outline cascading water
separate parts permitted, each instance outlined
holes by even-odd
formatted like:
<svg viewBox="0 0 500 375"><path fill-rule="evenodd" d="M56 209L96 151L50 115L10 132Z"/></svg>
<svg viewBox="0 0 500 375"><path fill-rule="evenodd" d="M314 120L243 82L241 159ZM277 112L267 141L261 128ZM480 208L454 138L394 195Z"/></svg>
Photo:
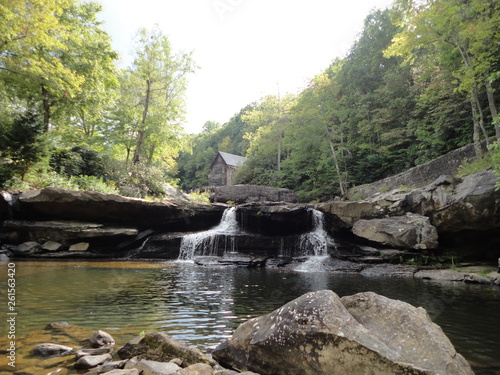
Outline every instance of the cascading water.
<svg viewBox="0 0 500 375"><path fill-rule="evenodd" d="M313 230L301 236L299 242L299 250L303 256L307 256L309 258L303 263L294 269L297 271L302 272L315 272L323 269L323 262L329 258L328 253L328 243L333 240L329 238L327 231L324 228L324 214L317 210L313 209L311 210L313 225Z"/></svg>
<svg viewBox="0 0 500 375"><path fill-rule="evenodd" d="M324 214L318 210L312 209L311 210L313 225L312 231L304 234L300 237L299 244L299 250L302 256L323 256L327 255L328 241L328 235L324 227Z"/></svg>
<svg viewBox="0 0 500 375"><path fill-rule="evenodd" d="M215 227L207 231L185 235L182 240L180 247L179 260L193 260L195 255L206 256L214 256L218 254L221 238L224 242L224 252L228 251L235 252L235 234L241 233L236 217L236 207L232 207L225 210L220 223Z"/></svg>

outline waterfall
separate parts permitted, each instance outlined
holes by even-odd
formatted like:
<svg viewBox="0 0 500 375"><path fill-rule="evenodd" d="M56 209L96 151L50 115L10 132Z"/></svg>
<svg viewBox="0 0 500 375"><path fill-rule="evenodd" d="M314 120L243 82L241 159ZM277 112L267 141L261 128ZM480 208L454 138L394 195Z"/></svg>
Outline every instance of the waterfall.
<svg viewBox="0 0 500 375"><path fill-rule="evenodd" d="M329 237L327 232L324 227L324 214L318 210L312 209L311 210L313 225L312 231L302 235L299 240L299 250L303 256L307 256L308 258L305 262L296 267L295 266L295 271L304 272L316 272L324 270L323 263L329 258L328 253L328 245L329 241L333 241Z"/></svg>
<svg viewBox="0 0 500 375"><path fill-rule="evenodd" d="M221 240L224 241L224 253L228 250L231 252L235 252L235 238L231 236L241 232L236 217L236 207L232 207L225 210L220 223L215 227L207 231L185 235L182 239L180 247L179 260L193 260L195 255L208 256L213 256L217 255Z"/></svg>
<svg viewBox="0 0 500 375"><path fill-rule="evenodd" d="M328 241L328 235L324 227L324 214L318 210L312 209L310 211L312 215L313 227L312 231L309 232L302 235L299 240L299 250L302 256L323 256L327 255Z"/></svg>

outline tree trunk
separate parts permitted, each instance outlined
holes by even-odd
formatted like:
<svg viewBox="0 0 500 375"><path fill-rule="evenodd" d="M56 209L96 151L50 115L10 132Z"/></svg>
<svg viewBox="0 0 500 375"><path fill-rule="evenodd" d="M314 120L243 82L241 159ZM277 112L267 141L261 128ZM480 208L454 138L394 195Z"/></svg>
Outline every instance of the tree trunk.
<svg viewBox="0 0 500 375"><path fill-rule="evenodd" d="M472 111L473 125L473 140L476 157L479 158L481 157L483 153L481 148L480 139L480 129L476 104L473 97L471 92L470 102Z"/></svg>
<svg viewBox="0 0 500 375"><path fill-rule="evenodd" d="M498 113L497 109L493 92L493 89L490 81L486 79L486 84L485 84L488 101L490 110L492 117L493 120L498 117ZM500 124L496 123L494 127L495 127L495 133L497 141L500 141ZM500 118L498 121L500 122Z"/></svg>
<svg viewBox="0 0 500 375"><path fill-rule="evenodd" d="M335 167L339 182L339 186L342 197L345 197L347 193L346 186L344 186L344 185L338 160L334 146L330 135L331 135L330 131L326 125L325 124L325 129L332 155Z"/></svg>
<svg viewBox="0 0 500 375"><path fill-rule="evenodd" d="M478 92L477 85L475 85L472 93L474 102L476 107L476 111L478 116L479 123L479 127L482 133L485 140L487 153L488 152L491 156L492 152L489 148L489 137L484 125L484 117L479 98Z"/></svg>
<svg viewBox="0 0 500 375"><path fill-rule="evenodd" d="M145 124L147 119L150 101L151 99L151 85L152 83L150 79L146 79L146 94L144 106L141 123L141 130L138 131L136 146L133 159L133 165L139 164L141 155L143 143L144 143L145 129Z"/></svg>
<svg viewBox="0 0 500 375"><path fill-rule="evenodd" d="M50 94L46 87L42 85L41 89L42 91L42 98L43 118L43 122L45 131L47 132L49 131L51 114Z"/></svg>

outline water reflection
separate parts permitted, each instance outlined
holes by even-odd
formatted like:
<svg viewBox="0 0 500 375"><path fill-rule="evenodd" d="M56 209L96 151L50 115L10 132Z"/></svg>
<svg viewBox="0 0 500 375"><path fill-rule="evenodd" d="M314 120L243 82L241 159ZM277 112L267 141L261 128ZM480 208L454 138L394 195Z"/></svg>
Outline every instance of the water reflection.
<svg viewBox="0 0 500 375"><path fill-rule="evenodd" d="M439 324L460 352L470 361L500 367L500 325L496 322L500 308L500 288L456 283L439 284L404 278L366 277L359 275L332 275L325 273L298 273L264 269L208 268L187 264L132 262L121 263L43 262L17 262L18 324L19 336L27 335L31 331L44 328L49 322L64 321L90 329L102 329L110 331L120 344L143 331L163 330L176 338L207 351L229 336L240 323L252 317L269 312L308 291L330 289L342 296L365 291L371 291L426 308L432 319ZM4 288L6 280L3 272L0 281L0 287ZM4 338L6 326L1 324L0 335Z"/></svg>

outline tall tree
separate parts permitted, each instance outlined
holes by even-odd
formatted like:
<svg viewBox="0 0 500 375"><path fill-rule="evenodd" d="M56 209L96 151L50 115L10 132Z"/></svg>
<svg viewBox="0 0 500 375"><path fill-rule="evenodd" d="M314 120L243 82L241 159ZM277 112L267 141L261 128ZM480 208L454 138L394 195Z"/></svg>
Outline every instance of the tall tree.
<svg viewBox="0 0 500 375"><path fill-rule="evenodd" d="M262 163L262 167L266 169L270 176L270 180L267 184L275 185L279 183L282 165L282 161L284 156L283 141L286 130L290 125L290 110L296 98L290 94L283 97L271 95L266 97L251 110L246 113L242 118L254 131L245 135L250 142L249 148L247 152L247 156L260 157Z"/></svg>
<svg viewBox="0 0 500 375"><path fill-rule="evenodd" d="M89 113L88 106L96 104L97 98L103 98L104 92L114 80L114 61L117 56L111 47L108 35L101 28L96 16L102 7L92 2L79 3L73 0L48 0L6 1L0 0L0 7L4 18L0 25L0 80L3 84L5 95L23 100L25 107L42 113L45 130L49 130L49 124L58 127L53 115L65 113L73 116L77 113Z"/></svg>
<svg viewBox="0 0 500 375"><path fill-rule="evenodd" d="M195 67L190 55L185 53L174 53L168 38L156 27L151 30L141 29L137 32L134 64L124 72L122 92L118 110L127 116L118 118L121 127L125 129L125 135L132 135L134 140L132 160L133 164L138 164L142 161L152 162L156 154L162 155L162 151L167 144L179 138L184 112L184 95L186 88L188 74L194 71Z"/></svg>

